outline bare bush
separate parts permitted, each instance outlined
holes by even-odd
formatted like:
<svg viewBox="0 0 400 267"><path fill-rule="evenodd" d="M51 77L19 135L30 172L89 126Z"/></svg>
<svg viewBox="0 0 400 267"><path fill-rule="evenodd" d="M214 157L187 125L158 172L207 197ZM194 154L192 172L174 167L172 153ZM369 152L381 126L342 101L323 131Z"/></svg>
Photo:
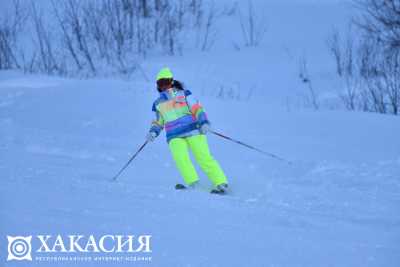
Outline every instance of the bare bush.
<svg viewBox="0 0 400 267"><path fill-rule="evenodd" d="M128 74L138 69L142 72L139 62L145 58L149 51L171 55L180 54L189 44L184 41L188 34L197 33L198 39L192 45L203 51L211 48L217 36L214 26L218 14L211 0L211 5L206 5L204 0L178 0L174 1L164 0L89 0L85 1L75 0L51 1L51 12L40 9L38 4L32 1L26 6L28 17L22 16L21 7L18 0L15 0L15 14L9 13L0 21L0 69L13 68L21 68L26 71L33 72L44 72L50 74L72 75L81 74L88 76L96 75L106 72ZM32 52L28 49L21 51L18 47L18 39L26 33L31 36L30 43L25 47L33 47Z"/></svg>
<svg viewBox="0 0 400 267"><path fill-rule="evenodd" d="M28 15L25 9L23 9L19 0L13 0L13 7L11 13L7 16L0 18L0 69L4 69L21 68L21 64L18 59L20 51L18 46L19 38L19 34L22 30L27 19Z"/></svg>
<svg viewBox="0 0 400 267"><path fill-rule="evenodd" d="M212 2L207 14L206 15L206 19L203 32L203 37L201 43L201 51L205 51L209 50L212 46L216 38L216 31L213 29L217 15L216 13L217 13L214 2ZM201 30L198 31L201 32Z"/></svg>
<svg viewBox="0 0 400 267"><path fill-rule="evenodd" d="M266 18L259 18L258 15L254 9L254 4L253 6L252 0L248 0L247 5L247 11L244 15L240 8L238 10L240 25L245 46L258 46L262 42L267 29L266 24L264 20Z"/></svg>
<svg viewBox="0 0 400 267"><path fill-rule="evenodd" d="M332 55L335 60L337 73L339 77L344 83L345 92L340 92L340 96L346 108L350 110L359 110L399 115L400 105L400 13L400 2L393 0L357 0L358 6L364 11L363 16L354 23L357 31L349 32L345 40L341 40L339 32L334 32L328 42L328 46Z"/></svg>
<svg viewBox="0 0 400 267"><path fill-rule="evenodd" d="M350 27L345 40L341 40L341 37L338 31L334 31L331 37L327 40L328 47L336 63L336 71L338 76L342 79L344 86L344 91L339 92L339 96L342 101L347 109L351 110L355 110L359 108L359 97L360 91L362 87L362 79L360 71L360 62L358 62L356 52L355 43L352 32Z"/></svg>
<svg viewBox="0 0 400 267"><path fill-rule="evenodd" d="M386 52L392 53L392 52L396 54L400 47L400 0L354 0L363 13L362 17L358 19L357 18L356 23L363 31L371 36L385 46Z"/></svg>
<svg viewBox="0 0 400 267"><path fill-rule="evenodd" d="M34 27L34 34L33 41L37 49L39 54L38 59L34 63L36 67L39 71L44 72L48 74L62 74L63 72L60 66L60 62L57 58L55 51L54 45L55 43L51 32L48 30L49 28L43 20L43 16L42 11L38 8L34 2L31 2L31 9L30 9Z"/></svg>
<svg viewBox="0 0 400 267"><path fill-rule="evenodd" d="M313 86L311 78L308 71L307 61L305 57L300 58L299 67L299 77L301 80L301 82L307 86L307 94L305 98L307 106L311 106L314 110L318 110L320 105L319 106L318 96Z"/></svg>

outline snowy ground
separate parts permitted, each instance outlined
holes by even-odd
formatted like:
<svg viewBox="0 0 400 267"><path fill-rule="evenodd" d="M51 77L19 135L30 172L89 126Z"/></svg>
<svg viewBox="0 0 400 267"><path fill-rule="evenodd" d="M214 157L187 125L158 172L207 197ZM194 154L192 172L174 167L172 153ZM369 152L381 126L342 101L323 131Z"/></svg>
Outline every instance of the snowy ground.
<svg viewBox="0 0 400 267"><path fill-rule="evenodd" d="M348 6L340 1L326 2L298 0L295 5L290 1L275 2L264 8L268 23L267 39L263 46L236 51L229 41L207 54L191 52L182 57L150 58L142 65L151 81L159 67L170 65L175 72L202 101L216 130L293 161L290 166L214 136L208 137L212 152L228 175L233 192L230 196L215 196L202 191L178 192L173 189L176 182L181 182L163 136L147 146L115 184L109 181L143 142L152 117L151 105L157 94L152 84L139 75L130 81L114 79L75 80L0 71L0 266L322 266L400 266L400 117L340 111L307 111L295 105L291 98L301 91L297 70L297 58L306 54L317 87L324 93L337 86L329 71L334 69L326 50L325 39L333 25L343 28ZM152 234L152 262L55 263L7 261L7 235L34 235L39 234ZM200 172L204 187L209 186L206 177ZM218 98L222 86L226 86L223 96Z"/></svg>
<svg viewBox="0 0 400 267"><path fill-rule="evenodd" d="M150 104L155 92L134 89L131 82L104 80L82 81L20 75L7 72L2 74L0 86L1 101L0 126L1 185L0 236L51 233L80 233L87 234L122 233L148 233L153 235L152 263L136 263L136 265L175 266L398 266L400 259L400 212L400 143L398 137L400 126L398 117L369 114L337 112L292 112L273 110L252 103L222 100L204 97L203 101L217 130L293 160L292 167L212 136L208 136L213 152L229 176L233 191L231 196L221 197L202 192L175 192L173 187L180 179L168 151L163 137L147 147L116 184L108 181L141 143L151 117ZM33 266L22 262L5 262L5 243L1 242L2 262L7 266ZM203 175L203 185L209 184Z"/></svg>

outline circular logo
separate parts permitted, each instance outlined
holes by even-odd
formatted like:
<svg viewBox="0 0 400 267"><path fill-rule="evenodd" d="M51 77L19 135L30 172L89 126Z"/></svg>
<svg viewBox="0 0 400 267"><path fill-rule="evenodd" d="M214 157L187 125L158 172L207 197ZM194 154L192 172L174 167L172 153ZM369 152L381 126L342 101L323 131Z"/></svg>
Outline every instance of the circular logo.
<svg viewBox="0 0 400 267"><path fill-rule="evenodd" d="M22 257L28 253L29 252L28 243L24 240L20 239L22 240L15 240L11 245L11 251L15 256Z"/></svg>

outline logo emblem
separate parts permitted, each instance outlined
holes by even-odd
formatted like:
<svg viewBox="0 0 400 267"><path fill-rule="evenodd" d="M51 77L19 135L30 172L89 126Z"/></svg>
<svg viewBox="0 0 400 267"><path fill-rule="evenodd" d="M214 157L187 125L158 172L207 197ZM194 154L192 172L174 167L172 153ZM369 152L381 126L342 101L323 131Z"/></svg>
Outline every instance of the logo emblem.
<svg viewBox="0 0 400 267"><path fill-rule="evenodd" d="M32 236L22 237L24 236L17 236L13 237L11 236L7 236L8 242L8 256L7 261L14 260L27 260L32 261L31 252L31 242Z"/></svg>

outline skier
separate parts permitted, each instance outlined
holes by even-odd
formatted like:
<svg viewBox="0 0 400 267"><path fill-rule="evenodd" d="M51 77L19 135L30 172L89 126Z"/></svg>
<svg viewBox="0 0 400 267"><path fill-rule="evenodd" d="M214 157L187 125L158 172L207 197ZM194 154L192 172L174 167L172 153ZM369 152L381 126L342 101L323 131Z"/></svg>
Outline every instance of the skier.
<svg viewBox="0 0 400 267"><path fill-rule="evenodd" d="M228 184L226 177L218 162L214 159L210 153L206 135L211 130L209 121L205 112L199 102L193 99L192 93L184 88L182 83L174 79L172 73L169 68L162 68L158 74L156 79L157 89L160 94L153 104L152 109L156 114L156 120L153 121L146 139L150 143L159 135L163 128L165 128L167 141L174 160L179 171L184 180L185 184L191 188L195 188L198 184L199 178L195 169L189 156L189 149L191 150L197 162L214 185L211 193L223 194L227 192ZM187 188L184 184L177 184L175 189L183 189Z"/></svg>

